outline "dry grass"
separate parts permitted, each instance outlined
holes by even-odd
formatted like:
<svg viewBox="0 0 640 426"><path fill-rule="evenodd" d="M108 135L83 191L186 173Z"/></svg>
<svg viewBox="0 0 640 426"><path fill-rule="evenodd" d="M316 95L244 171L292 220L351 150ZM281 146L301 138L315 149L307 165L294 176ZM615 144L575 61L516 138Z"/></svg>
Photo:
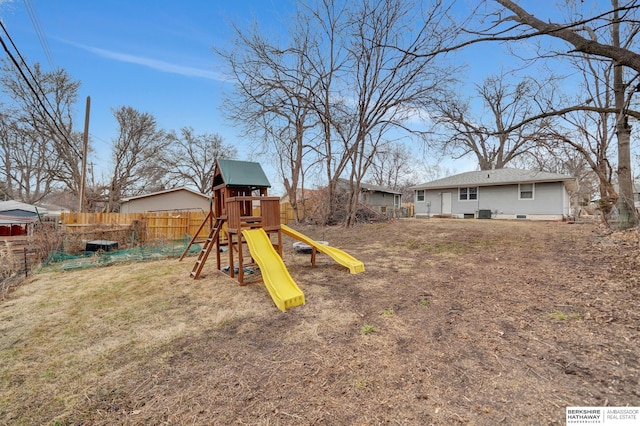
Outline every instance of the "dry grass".
<svg viewBox="0 0 640 426"><path fill-rule="evenodd" d="M11 248L11 244L9 241L0 242L0 281L11 276L16 273L19 269L19 262ZM1 295L5 292L0 292Z"/></svg>
<svg viewBox="0 0 640 426"><path fill-rule="evenodd" d="M16 361L2 364L0 375L4 388L15 390L2 393L0 406L31 408L47 406L61 418L67 418L81 399L90 400L100 393L98 383L104 380L126 381L130 371L150 369L164 362L162 356L156 357L159 348L176 338L216 328L228 321L252 314L251 304L223 305L214 303L211 282L189 280L185 265L172 261L126 265L107 269L62 273L41 274L21 286L17 295L19 299L6 303L2 311L0 359ZM232 284L218 290L217 297L229 302L239 297ZM47 420L27 411L19 414L17 419L39 422ZM6 419L12 419L14 412L2 412Z"/></svg>
<svg viewBox="0 0 640 426"><path fill-rule="evenodd" d="M307 304L282 313L276 309L262 283L240 287L207 264L200 280L189 279L193 257L183 263L171 260L116 266L99 269L44 273L30 279L4 302L0 311L0 424L14 425L263 424L438 424L562 424L566 405L639 405L637 335L629 332L638 329L638 286L628 286L635 263L626 268L593 241L592 228L551 224L462 221L403 221L362 226L348 232L341 228L305 228L300 231L316 239L326 240L365 261L367 272L353 276L324 256L318 256L316 269L309 269L309 257L286 250L284 263L305 294ZM571 317L560 321L553 313L563 313Z"/></svg>

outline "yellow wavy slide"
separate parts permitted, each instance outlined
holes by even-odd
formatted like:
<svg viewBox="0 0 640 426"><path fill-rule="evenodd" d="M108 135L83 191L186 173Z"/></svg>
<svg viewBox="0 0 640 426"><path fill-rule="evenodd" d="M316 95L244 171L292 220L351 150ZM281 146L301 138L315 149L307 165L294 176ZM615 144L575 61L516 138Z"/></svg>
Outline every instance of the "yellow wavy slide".
<svg viewBox="0 0 640 426"><path fill-rule="evenodd" d="M297 231L285 225L281 225L281 229L283 233L308 245L314 248L319 252L326 254L332 258L338 263L348 268L351 274L356 274L364 271L364 263L356 259L342 250L326 245L318 243L312 239Z"/></svg>
<svg viewBox="0 0 640 426"><path fill-rule="evenodd" d="M242 232L252 257L259 266L264 283L278 309L285 313L286 309L301 305L305 303L304 295L297 285L291 277L282 259L274 248L267 234L261 227L257 229L243 230Z"/></svg>

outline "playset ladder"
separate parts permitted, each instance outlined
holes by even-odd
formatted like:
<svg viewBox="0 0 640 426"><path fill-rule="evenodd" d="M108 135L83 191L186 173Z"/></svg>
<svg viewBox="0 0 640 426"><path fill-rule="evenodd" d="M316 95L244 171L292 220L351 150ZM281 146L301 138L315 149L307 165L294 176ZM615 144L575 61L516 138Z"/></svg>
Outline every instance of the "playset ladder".
<svg viewBox="0 0 640 426"><path fill-rule="evenodd" d="M182 261L188 253L192 245L196 243L197 238L207 222L213 223L212 222L213 212L210 210L205 218L202 222L187 246L183 252L178 261Z"/></svg>
<svg viewBox="0 0 640 426"><path fill-rule="evenodd" d="M192 270L190 274L194 279L198 278L211 251L214 246L218 246L218 242L219 234L223 224L223 220L217 217L215 224L211 229L209 235L205 241Z"/></svg>

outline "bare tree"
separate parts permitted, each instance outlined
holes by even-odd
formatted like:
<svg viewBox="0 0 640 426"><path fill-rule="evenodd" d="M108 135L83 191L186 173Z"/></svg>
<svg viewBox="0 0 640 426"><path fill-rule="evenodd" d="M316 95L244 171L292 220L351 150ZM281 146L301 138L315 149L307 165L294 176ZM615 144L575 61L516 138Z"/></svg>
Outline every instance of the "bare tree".
<svg viewBox="0 0 640 426"><path fill-rule="evenodd" d="M442 127L446 130L443 138L435 138L430 135L426 142L431 146L448 153L456 159L471 153L476 157L481 170L504 167L518 157L535 147L538 133L549 123L542 119L523 123L528 118L540 112L542 101L539 94L542 89L532 78L526 78L513 85L508 83L506 74L488 77L482 85L476 85L477 98L482 101L484 111L488 111L488 118L482 119L484 115L473 111L468 101L464 102L452 96L433 102L438 111L433 116L436 127Z"/></svg>
<svg viewBox="0 0 640 426"><path fill-rule="evenodd" d="M162 180L167 171L163 166L162 158L172 138L163 130L158 129L155 118L149 113L143 113L131 107L123 107L112 110L119 126L119 134L113 145L112 153L113 169L107 191L106 211L110 212L118 210L120 201L123 196L131 196L150 191L155 191L163 189Z"/></svg>
<svg viewBox="0 0 640 426"><path fill-rule="evenodd" d="M550 36L564 41L572 47L572 51L611 61L640 73L640 55L632 47L620 45L584 35L587 28L597 28L602 31L607 31L615 22L609 18L614 14L622 15L621 22L632 24L638 22L634 17L640 7L637 0L625 0L621 6L617 0L611 0L611 6L579 14L575 19L562 23L541 19L531 14L523 7L512 0L486 0L478 3L465 20L456 26L459 34L458 41L445 46L441 49L427 52L413 52L417 55L432 56L459 50L479 43L494 42L515 42L545 36ZM485 8L491 3L498 3L503 9L486 12ZM601 6L603 2L587 2L581 1L581 5L585 7L595 4ZM477 28L469 26L474 21L484 26ZM566 1L567 9L578 2ZM558 13L558 8L548 9ZM514 15L508 15L505 11L508 11Z"/></svg>
<svg viewBox="0 0 640 426"><path fill-rule="evenodd" d="M0 131L0 152L2 164L1 165L0 171L3 200L6 198L11 200L13 197L12 185L13 167L13 162L11 158L11 149L13 134L10 130L11 127L10 114L5 111L3 104L0 104Z"/></svg>
<svg viewBox="0 0 640 426"><path fill-rule="evenodd" d="M332 217L338 208L337 203L338 180L349 163L349 152L344 148L352 137L354 127L346 110L344 97L340 95L341 78L346 67L348 54L344 41L344 30L347 26L348 14L348 7L333 0L320 0L308 8L309 22L316 23L320 41L311 45L306 57L317 81L316 88L313 92L312 106L320 127L320 142L315 152L317 161L320 163L326 177L326 198L320 209L320 215L325 224L333 221Z"/></svg>
<svg viewBox="0 0 640 426"><path fill-rule="evenodd" d="M443 24L448 12L440 2L433 2L420 18L422 25L416 25L418 21L413 3L390 0L375 2L362 0L350 11L348 25L345 29L349 37L346 82L354 101L345 103L354 126L353 137L345 147L350 159L350 187L345 225L349 226L355 223L361 182L373 162L376 153L390 131L406 129L405 122L414 115L415 110L429 103L449 81L454 72L454 68L447 68L434 57L419 57L405 52L438 50L453 36ZM403 46L400 50L386 46Z"/></svg>
<svg viewBox="0 0 640 426"><path fill-rule="evenodd" d="M438 91L452 74L451 68L444 72L434 58L421 57L384 46L393 43L414 51L438 49L451 35L445 21L447 12L439 1L425 11L410 2L385 0L381 2L364 0L339 6L332 0L320 0L316 4L302 9L291 43L286 48L270 43L254 32L247 36L239 30L240 44L235 46L235 55L226 55L243 96L243 102L235 107L233 116L261 125L264 140L277 141L278 153L290 174L291 181L285 180L290 197L294 199L299 176L310 164L320 161L327 176L329 191L329 215L333 208L333 195L339 177L347 174L351 185L345 225L354 224L360 183L371 164L379 145L388 138L384 136L394 129L406 129L405 122ZM418 16L414 13L418 10L425 14Z"/></svg>
<svg viewBox="0 0 640 426"><path fill-rule="evenodd" d="M395 190L401 190L405 185L407 180L413 178L414 171L412 165L414 161L414 156L411 150L405 144L399 143L390 143L380 148L376 153L374 161L371 166L369 176L372 183Z"/></svg>
<svg viewBox="0 0 640 426"><path fill-rule="evenodd" d="M619 197L614 184L615 162L611 160L616 148L616 119L614 79L614 64L597 60L587 56L578 59L574 62L574 66L581 71L583 80L582 88L583 100L597 109L593 111L573 111L561 116L561 121L568 130L563 133L562 137L557 138L560 128L556 126L556 139L569 146L582 156L598 179L599 196L602 219L606 221L607 216L618 202Z"/></svg>
<svg viewBox="0 0 640 426"><path fill-rule="evenodd" d="M169 186L192 186L202 193L210 193L216 159L231 159L236 157L237 153L235 147L224 144L221 136L217 134L196 134L192 127L185 127L180 130L180 135L174 137L171 145L164 156L166 163L167 180Z"/></svg>
<svg viewBox="0 0 640 426"><path fill-rule="evenodd" d="M304 158L311 150L306 132L313 126L310 104L311 96L317 85L317 80L310 70L310 63L306 56L314 41L311 36L309 23L304 15L299 14L291 31L291 44L282 48L261 34L257 24L248 32L235 26L236 40L231 50L215 49L227 64L230 72L236 82L234 96L229 98L226 103L226 112L234 121L242 126L246 134L256 136L262 142L263 151L275 154L271 159L280 172L289 200L298 220L297 192L302 181L305 168Z"/></svg>
<svg viewBox="0 0 640 426"><path fill-rule="evenodd" d="M7 129L5 138L2 143L2 150L6 150L6 155L8 160L7 177L14 197L26 203L32 204L41 201L52 189L55 182L54 175L51 171L50 166L55 161L56 157L42 136L34 131L28 131L11 126Z"/></svg>
<svg viewBox="0 0 640 426"><path fill-rule="evenodd" d="M586 206L600 193L599 189L601 180L593 169L592 159L594 153L591 153L591 158L583 152L569 144L554 138L551 144L542 143L514 161L515 167L531 170L536 170L569 175L578 178L578 189L571 193L573 206ZM564 139L571 133L567 130L558 132Z"/></svg>
<svg viewBox="0 0 640 426"><path fill-rule="evenodd" d="M13 63L3 61L3 65L0 69L2 89L12 101L10 109L5 109L3 120L7 131L2 134L3 139L4 173L13 177L18 193L13 194L30 202L42 197L57 183L61 183L74 194L78 194L81 179L80 164L82 154L79 134L73 131L73 111L80 83L71 79L65 70L61 69L51 72L43 72L37 63L26 72ZM12 173L8 173L7 148L12 142L13 146L11 150ZM28 194L24 192L37 181L39 186Z"/></svg>
<svg viewBox="0 0 640 426"><path fill-rule="evenodd" d="M624 45L615 39L615 34L620 32L619 25L623 20L635 27L638 23L634 17L640 7L636 0L624 1L622 7L617 0L611 0L611 9L602 11L591 16L581 16L571 22L563 23L555 23L539 19L511 0L494 0L515 14L502 19L506 22L512 21L522 25L509 29L520 32L515 36L505 35L487 38L486 40L509 40L529 38L544 35L552 36L563 40L568 43L577 51L591 56L608 59L622 67L628 67L640 73L640 54L636 53L630 45ZM600 38L584 35L589 31L597 28L610 32L613 36L608 42ZM473 42L483 41L479 39ZM635 33L635 29L631 32Z"/></svg>

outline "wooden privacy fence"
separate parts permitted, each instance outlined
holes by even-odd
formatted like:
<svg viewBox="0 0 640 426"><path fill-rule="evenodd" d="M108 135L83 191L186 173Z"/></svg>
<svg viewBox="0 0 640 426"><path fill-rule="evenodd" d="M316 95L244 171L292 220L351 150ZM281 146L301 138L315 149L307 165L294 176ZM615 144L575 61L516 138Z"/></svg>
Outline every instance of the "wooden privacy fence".
<svg viewBox="0 0 640 426"><path fill-rule="evenodd" d="M145 235L140 237L150 240L176 240L184 238L185 234L194 235L205 218L206 213L202 211L173 211L169 212L131 213L61 213L61 222L71 231L81 231L87 227L102 225L117 227L131 227L139 232L144 231ZM208 234L209 228L207 224L203 230Z"/></svg>

